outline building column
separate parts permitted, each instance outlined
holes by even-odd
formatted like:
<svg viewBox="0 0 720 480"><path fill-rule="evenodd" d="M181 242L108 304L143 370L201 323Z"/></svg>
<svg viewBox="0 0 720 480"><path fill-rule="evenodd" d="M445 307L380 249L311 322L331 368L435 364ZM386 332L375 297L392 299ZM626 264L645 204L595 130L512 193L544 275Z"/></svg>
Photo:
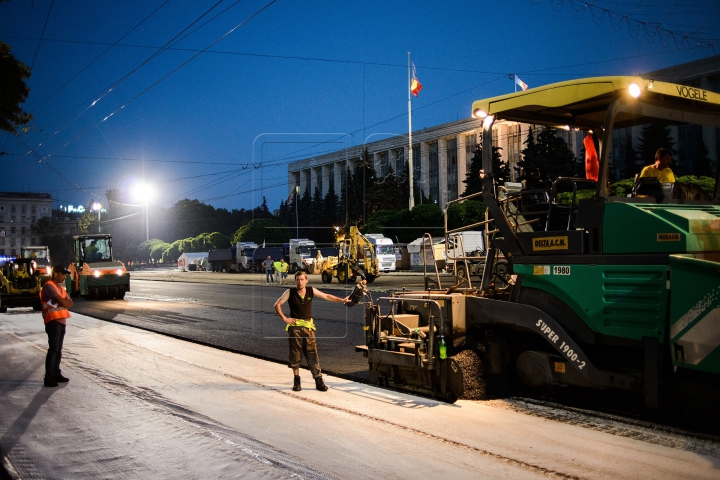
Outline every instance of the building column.
<svg viewBox="0 0 720 480"><path fill-rule="evenodd" d="M457 157L458 186L458 197L461 196L465 189L464 179L466 181L467 169L467 153L466 136L468 133L457 135L457 144L458 148Z"/></svg>
<svg viewBox="0 0 720 480"><path fill-rule="evenodd" d="M447 165L447 141L444 137L437 140L438 146L438 173L439 191L438 206L443 210L448 198L447 190L448 186Z"/></svg>
<svg viewBox="0 0 720 480"><path fill-rule="evenodd" d="M419 143L420 148L421 178L416 181L417 187L421 189L424 193L425 197L429 197L429 148L426 142Z"/></svg>

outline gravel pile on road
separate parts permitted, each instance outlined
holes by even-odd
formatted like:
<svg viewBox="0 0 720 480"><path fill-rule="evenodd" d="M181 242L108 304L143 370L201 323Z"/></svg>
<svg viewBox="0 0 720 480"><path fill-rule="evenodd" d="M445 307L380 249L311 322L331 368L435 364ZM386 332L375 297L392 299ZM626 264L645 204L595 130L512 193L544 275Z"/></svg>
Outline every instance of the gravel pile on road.
<svg viewBox="0 0 720 480"><path fill-rule="evenodd" d="M463 374L464 392L460 399L471 400L482 400L486 398L486 380L482 377L483 367L483 362L479 355L474 350L465 350L452 357L459 366Z"/></svg>

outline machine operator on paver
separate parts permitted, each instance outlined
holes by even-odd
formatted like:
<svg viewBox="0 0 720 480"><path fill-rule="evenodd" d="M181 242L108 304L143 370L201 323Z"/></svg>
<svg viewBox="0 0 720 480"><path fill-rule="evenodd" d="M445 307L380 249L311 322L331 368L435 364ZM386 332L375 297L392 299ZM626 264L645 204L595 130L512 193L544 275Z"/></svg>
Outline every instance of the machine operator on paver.
<svg viewBox="0 0 720 480"><path fill-rule="evenodd" d="M597 181L580 178L556 178L550 190L510 190L496 182L492 170L492 148L483 148L482 197L491 218L485 227L494 233L489 240L485 269L479 285L451 285L424 291L403 293L366 303L366 344L357 348L368 357L371 380L382 385L419 392L454 401L470 386L484 385L498 377L515 381L529 388L560 385L624 390L653 409L676 395L689 395L688 385L703 385L707 395L715 395L720 372L720 217L718 171L709 195L688 194L693 188L641 179L630 195L614 196L609 187L611 155L616 130L658 123L701 137L703 131L720 128L720 95L705 90L634 77L601 77L562 82L475 102L472 114L483 119L483 143L492 146L495 120L577 129L591 134L599 145L599 171ZM500 256L507 264L510 281L506 288L491 288L492 266ZM680 166L690 168L692 159L682 157ZM534 200L533 208L527 208L527 198ZM482 366L474 371L467 365Z"/></svg>

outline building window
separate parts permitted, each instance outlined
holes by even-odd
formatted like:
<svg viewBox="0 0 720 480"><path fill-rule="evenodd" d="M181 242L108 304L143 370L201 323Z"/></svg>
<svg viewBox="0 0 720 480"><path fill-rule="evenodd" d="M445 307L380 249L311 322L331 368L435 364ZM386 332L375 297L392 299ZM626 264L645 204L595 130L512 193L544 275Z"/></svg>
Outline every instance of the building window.
<svg viewBox="0 0 720 480"><path fill-rule="evenodd" d="M27 207L23 206L21 208L21 213L24 214L26 213L26 208Z"/></svg>
<svg viewBox="0 0 720 480"><path fill-rule="evenodd" d="M11 237L10 241L11 240L10 244L11 246L15 246L16 244L16 238L12 237Z"/></svg>
<svg viewBox="0 0 720 480"><path fill-rule="evenodd" d="M448 201L456 199L458 196L458 187L457 148L457 138L453 138L446 141L447 149L447 199Z"/></svg>
<svg viewBox="0 0 720 480"><path fill-rule="evenodd" d="M12 207L11 205L11 213L16 213L16 208L14 204Z"/></svg>
<svg viewBox="0 0 720 480"><path fill-rule="evenodd" d="M27 230L26 227L21 227L20 232L21 230L21 235L25 235Z"/></svg>
<svg viewBox="0 0 720 480"><path fill-rule="evenodd" d="M473 156L478 144L477 143L477 138L476 134L469 134L465 136L466 160L466 171L470 171Z"/></svg>
<svg viewBox="0 0 720 480"><path fill-rule="evenodd" d="M14 257L17 255L16 249L11 249L11 256Z"/></svg>
<svg viewBox="0 0 720 480"><path fill-rule="evenodd" d="M2 249L0 249L0 255L5 256L6 254L6 252L4 248Z"/></svg>
<svg viewBox="0 0 720 480"><path fill-rule="evenodd" d="M300 194L303 195L305 191L310 191L311 183L311 171L312 170L309 169L302 171L303 175L303 185L301 186L301 190Z"/></svg>
<svg viewBox="0 0 720 480"><path fill-rule="evenodd" d="M11 223L14 223L16 221L16 217L13 215L11 215Z"/></svg>
<svg viewBox="0 0 720 480"><path fill-rule="evenodd" d="M34 224L36 223L36 217L33 216L31 219L31 223Z"/></svg>
<svg viewBox="0 0 720 480"><path fill-rule="evenodd" d="M21 243L20 241L21 246L27 245L26 244L26 240L25 238L21 238Z"/></svg>
<svg viewBox="0 0 720 480"><path fill-rule="evenodd" d="M323 168L318 166L315 170L316 182L316 187L318 191L319 191L322 196L323 193L323 176L322 172ZM314 196L314 191L313 194Z"/></svg>
<svg viewBox="0 0 720 480"><path fill-rule="evenodd" d="M429 166L429 195L432 201L437 204L439 203L439 166L438 143L439 142L436 141L428 143L428 148L429 156L428 154Z"/></svg>
<svg viewBox="0 0 720 480"><path fill-rule="evenodd" d="M0 237L0 245L5 245L5 237Z"/></svg>
<svg viewBox="0 0 720 480"><path fill-rule="evenodd" d="M402 177L404 170L405 166L404 149L398 149L393 152L393 156L394 160L396 174L398 178Z"/></svg>
<svg viewBox="0 0 720 480"><path fill-rule="evenodd" d="M17 228L15 227L11 227L10 232L11 235L16 235L17 233Z"/></svg>
<svg viewBox="0 0 720 480"><path fill-rule="evenodd" d="M412 157L413 161L413 188L414 192L420 193L418 189L421 182L422 167L421 160L421 148L420 144L412 146L413 153Z"/></svg>
<svg viewBox="0 0 720 480"><path fill-rule="evenodd" d="M388 153L386 150L385 152L381 152L379 155L379 163L380 177L383 178L387 176L388 172L388 165L389 167L388 160Z"/></svg>
<svg viewBox="0 0 720 480"><path fill-rule="evenodd" d="M32 206L31 211L32 215L36 215L36 207L34 206Z"/></svg>

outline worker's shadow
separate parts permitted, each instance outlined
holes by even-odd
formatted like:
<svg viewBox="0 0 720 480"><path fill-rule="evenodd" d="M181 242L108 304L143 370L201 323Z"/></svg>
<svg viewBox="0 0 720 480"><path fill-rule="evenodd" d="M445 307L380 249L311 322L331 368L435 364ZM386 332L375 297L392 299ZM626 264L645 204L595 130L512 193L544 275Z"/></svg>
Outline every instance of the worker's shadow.
<svg viewBox="0 0 720 480"><path fill-rule="evenodd" d="M23 435L31 423L42 406L58 388L52 388L50 389L41 387L27 407L7 430L0 440L0 445L5 454L8 454Z"/></svg>

